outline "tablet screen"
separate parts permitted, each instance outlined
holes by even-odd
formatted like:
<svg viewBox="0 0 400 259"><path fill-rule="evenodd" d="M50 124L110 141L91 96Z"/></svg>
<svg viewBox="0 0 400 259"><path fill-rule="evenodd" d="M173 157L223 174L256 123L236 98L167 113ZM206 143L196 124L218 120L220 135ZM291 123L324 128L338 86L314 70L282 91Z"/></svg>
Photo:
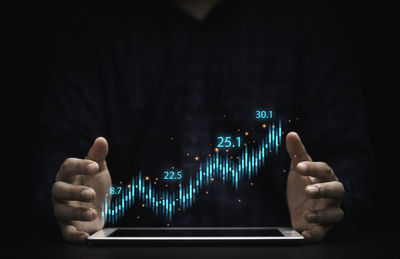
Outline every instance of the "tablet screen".
<svg viewBox="0 0 400 259"><path fill-rule="evenodd" d="M227 236L242 236L247 237L262 236L272 236L276 237L283 236L279 230L275 229L183 229L179 230L173 229L159 230L161 229L147 230L122 229L118 229L108 236L110 237L161 237L166 237L170 236L177 237L190 237L196 236L200 237Z"/></svg>

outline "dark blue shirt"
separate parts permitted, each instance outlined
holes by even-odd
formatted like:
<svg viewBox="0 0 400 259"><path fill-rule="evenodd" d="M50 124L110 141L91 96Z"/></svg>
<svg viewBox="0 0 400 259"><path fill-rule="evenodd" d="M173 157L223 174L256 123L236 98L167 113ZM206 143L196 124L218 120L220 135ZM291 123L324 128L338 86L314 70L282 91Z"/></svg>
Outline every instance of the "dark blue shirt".
<svg viewBox="0 0 400 259"><path fill-rule="evenodd" d="M203 22L197 22L167 1L96 1L70 22L59 35L52 86L46 99L41 122L41 139L36 166L37 183L36 200L39 213L52 217L51 204L51 187L59 167L66 157L84 157L96 137L103 136L109 141L110 149L107 161L114 184L126 183L140 171L154 179L170 166L181 168L188 174L199 165L192 159L196 155L203 162L215 146L217 135L239 129L251 131L255 126L254 112L261 108L271 109L282 121L284 133L294 130L298 132L313 160L327 162L345 186L346 194L343 204L347 219L354 212L360 212L365 200L365 178L370 166L364 109L358 87L357 70L352 63L347 44L331 12L316 4L294 1L224 1L213 10ZM208 197L203 197L187 212L174 218L172 225L179 226L245 226L290 225L286 199L286 181L290 161L283 144L278 155L270 157L250 188L247 182L236 191L229 185L217 181L208 187ZM150 210L138 206L125 216L123 223L131 225L164 225L166 220L153 214Z"/></svg>

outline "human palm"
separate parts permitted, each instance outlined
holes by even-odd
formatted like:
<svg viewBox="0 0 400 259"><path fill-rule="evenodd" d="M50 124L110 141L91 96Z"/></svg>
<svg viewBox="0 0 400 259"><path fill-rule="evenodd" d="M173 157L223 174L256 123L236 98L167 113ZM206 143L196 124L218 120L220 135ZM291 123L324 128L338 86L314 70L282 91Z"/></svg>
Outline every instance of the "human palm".
<svg viewBox="0 0 400 259"><path fill-rule="evenodd" d="M287 150L291 160L290 169L287 181L287 199L290 215L292 227L301 232L306 239L316 241L321 240L326 234L333 224L341 220L343 216L343 212L340 207L341 201L344 195L344 187L338 180L333 171L325 162L313 162L311 158L308 154L299 137L296 133L292 132L287 135L286 142Z"/></svg>

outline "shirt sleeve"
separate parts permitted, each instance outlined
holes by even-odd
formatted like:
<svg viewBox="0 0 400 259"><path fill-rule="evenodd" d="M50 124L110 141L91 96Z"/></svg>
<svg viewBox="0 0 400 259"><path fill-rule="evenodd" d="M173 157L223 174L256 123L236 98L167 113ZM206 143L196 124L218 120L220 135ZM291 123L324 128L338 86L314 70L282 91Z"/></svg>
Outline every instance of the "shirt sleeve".
<svg viewBox="0 0 400 259"><path fill-rule="evenodd" d="M343 29L336 23L333 14L325 13L324 17L320 15L311 23L306 25L305 34L303 38L308 40L302 42L300 84L297 90L297 100L295 106L296 111L299 116L299 133L309 153L314 161L324 161L330 165L339 179L345 186L346 194L342 204L345 214L344 224L352 222L356 214L365 212L369 199L367 194L368 182L373 165L369 139L367 129L366 111L360 87L357 68L351 54L350 47L343 34Z"/></svg>
<svg viewBox="0 0 400 259"><path fill-rule="evenodd" d="M78 18L74 18L63 30L58 36L52 70L52 79L43 104L40 122L40 138L34 165L35 197L34 196L35 211L41 219L49 219L54 220L51 199L51 190L57 171L64 160L68 157L74 157L83 158L86 154L95 138L104 134L104 90L101 69L101 44L97 39L95 30L86 17L80 14Z"/></svg>

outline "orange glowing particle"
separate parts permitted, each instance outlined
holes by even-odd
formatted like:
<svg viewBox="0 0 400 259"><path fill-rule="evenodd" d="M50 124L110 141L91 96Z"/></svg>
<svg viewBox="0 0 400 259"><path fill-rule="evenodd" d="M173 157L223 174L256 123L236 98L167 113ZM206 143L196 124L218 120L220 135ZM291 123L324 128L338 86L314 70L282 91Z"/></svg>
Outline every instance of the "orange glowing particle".
<svg viewBox="0 0 400 259"><path fill-rule="evenodd" d="M195 156L195 160L198 161L199 159L199 157L197 156Z"/></svg>
<svg viewBox="0 0 400 259"><path fill-rule="evenodd" d="M146 175L145 180L149 180L150 179L148 175L147 177Z"/></svg>
<svg viewBox="0 0 400 259"><path fill-rule="evenodd" d="M214 178L211 178L211 181L214 181Z"/></svg>
<svg viewBox="0 0 400 259"><path fill-rule="evenodd" d="M226 148L226 152L229 152L228 148L227 150Z"/></svg>
<svg viewBox="0 0 400 259"><path fill-rule="evenodd" d="M250 135L249 134L246 130L245 135L246 136Z"/></svg>
<svg viewBox="0 0 400 259"><path fill-rule="evenodd" d="M129 183L127 187L130 188L131 186L130 187Z"/></svg>
<svg viewBox="0 0 400 259"><path fill-rule="evenodd" d="M178 211L181 211L181 208L178 208Z"/></svg>
<svg viewBox="0 0 400 259"><path fill-rule="evenodd" d="M207 191L204 193L208 195L209 192Z"/></svg>
<svg viewBox="0 0 400 259"><path fill-rule="evenodd" d="M171 140L175 139L171 136L170 140Z"/></svg>
<svg viewBox="0 0 400 259"><path fill-rule="evenodd" d="M137 216L138 221L140 218L140 216Z"/></svg>
<svg viewBox="0 0 400 259"><path fill-rule="evenodd" d="M186 156L190 156L189 152L188 154L187 152Z"/></svg>
<svg viewBox="0 0 400 259"><path fill-rule="evenodd" d="M145 207L145 204L141 204L141 207Z"/></svg>
<svg viewBox="0 0 400 259"><path fill-rule="evenodd" d="M237 129L238 132L240 132L240 129Z"/></svg>
<svg viewBox="0 0 400 259"><path fill-rule="evenodd" d="M241 201L241 199L238 199L239 204Z"/></svg>
<svg viewBox="0 0 400 259"><path fill-rule="evenodd" d="M153 182L153 184L156 184L156 182Z"/></svg>
<svg viewBox="0 0 400 259"><path fill-rule="evenodd" d="M215 152L218 152L220 150L217 148L215 148Z"/></svg>
<svg viewBox="0 0 400 259"><path fill-rule="evenodd" d="M168 184L165 184L165 187L168 187Z"/></svg>
<svg viewBox="0 0 400 259"><path fill-rule="evenodd" d="M288 122L291 123L291 120L289 118Z"/></svg>
<svg viewBox="0 0 400 259"><path fill-rule="evenodd" d="M168 227L171 225L168 223L165 225Z"/></svg>
<svg viewBox="0 0 400 259"><path fill-rule="evenodd" d="M159 180L157 176L155 179L157 182Z"/></svg>
<svg viewBox="0 0 400 259"><path fill-rule="evenodd" d="M255 184L252 182L249 184L252 186Z"/></svg>
<svg viewBox="0 0 400 259"><path fill-rule="evenodd" d="M265 128L268 126L265 124L263 124L262 127Z"/></svg>

